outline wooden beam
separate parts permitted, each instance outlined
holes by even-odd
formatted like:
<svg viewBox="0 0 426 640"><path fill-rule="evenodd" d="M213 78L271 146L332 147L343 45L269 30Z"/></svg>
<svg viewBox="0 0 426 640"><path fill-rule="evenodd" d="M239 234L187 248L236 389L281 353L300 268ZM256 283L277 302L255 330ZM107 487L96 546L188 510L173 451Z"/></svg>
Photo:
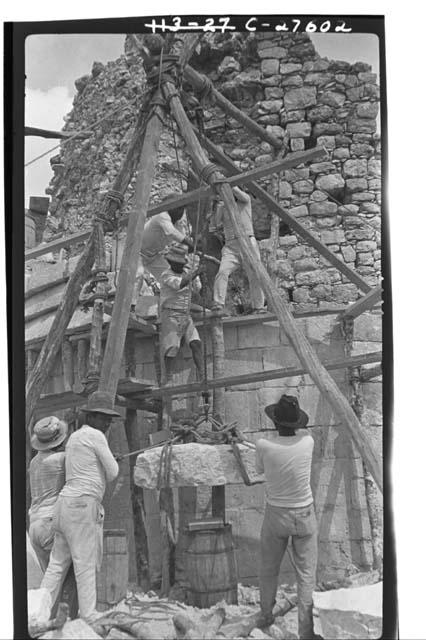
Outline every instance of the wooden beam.
<svg viewBox="0 0 426 640"><path fill-rule="evenodd" d="M306 367L287 367L238 375L218 378L214 378L208 381L208 389L215 389L222 388L226 389L235 386L240 386L257 382L266 382L276 379L282 379L310 374ZM382 351L377 351L350 357L347 357L333 361L324 361L322 364L324 368L331 371L336 370L380 362L382 358ZM146 390L146 397L151 397L155 398L170 395L175 396L182 395L193 392L197 393L201 391L204 383L196 382L168 387L156 388Z"/></svg>
<svg viewBox="0 0 426 640"><path fill-rule="evenodd" d="M343 320L347 318L355 318L360 315L365 311L370 309L380 302L382 297L382 286L378 285L368 293L352 304L346 308L346 310L340 315L340 319Z"/></svg>
<svg viewBox="0 0 426 640"><path fill-rule="evenodd" d="M113 398L116 393L120 372L121 363L130 311L131 300L136 274L141 243L153 178L155 173L158 149L164 120L166 116L164 108L158 104L153 107L146 128L140 156L138 175L136 183L133 208L129 217L129 223L121 262L115 299L101 371L99 390L108 392Z"/></svg>
<svg viewBox="0 0 426 640"><path fill-rule="evenodd" d="M84 393L76 393L73 391L65 391L59 393L42 395L39 399L34 410L34 416L45 415L66 409L70 409L85 405L88 396ZM158 413L158 406L148 399L144 398L127 398L119 395L114 399L117 406L139 410L147 411L153 413Z"/></svg>
<svg viewBox="0 0 426 640"><path fill-rule="evenodd" d="M312 246L334 266L362 291L365 293L372 291L370 285L358 274L341 260L322 243L305 227L282 207L263 189L256 182L251 182L246 184L251 193L262 201L270 211L275 213L298 235ZM208 151L226 170L235 175L239 170L230 158L225 154L205 136L199 136ZM199 135L198 131L194 127L194 131Z"/></svg>
<svg viewBox="0 0 426 640"><path fill-rule="evenodd" d="M275 137L236 106L211 85L211 81L204 75L198 72L189 65L186 65L183 72L184 79L190 83L197 92L203 91L209 82L211 86L211 95L215 103L228 115L232 117L239 122L252 133L263 140L267 142L277 149L282 149L282 141Z"/></svg>
<svg viewBox="0 0 426 640"><path fill-rule="evenodd" d="M92 134L92 132L88 132L83 131L79 132L69 132L50 130L36 127L24 126L24 136L33 136L40 137L48 139L67 139L71 138L80 139L90 137Z"/></svg>
<svg viewBox="0 0 426 640"><path fill-rule="evenodd" d="M269 306L276 314L281 328L289 340L301 362L339 418L346 427L374 479L381 491L383 490L383 474L381 462L377 454L373 449L358 419L347 400L318 358L312 346L297 325L287 304L273 284L264 266L254 250L247 236L241 234L239 211L230 184L221 182L222 176L218 171L209 176L208 182L215 185L223 200L238 243L242 259L250 272L250 276L255 278L264 291ZM209 163L209 158L199 142L189 121L173 84L166 81L163 86L164 96L169 103L172 114L177 122L190 154L200 174Z"/></svg>
<svg viewBox="0 0 426 640"><path fill-rule="evenodd" d="M382 376L382 364L375 365L377 366L366 368L361 368L360 370L359 379L361 383L369 382L372 379L377 377Z"/></svg>
<svg viewBox="0 0 426 640"><path fill-rule="evenodd" d="M25 261L31 260L47 253L59 251L62 248L85 242L91 236L91 230L80 232L49 242L41 244L34 248L25 251Z"/></svg>
<svg viewBox="0 0 426 640"><path fill-rule="evenodd" d="M288 154L285 158L247 171L242 173L238 172L234 175L228 178L229 185L241 185L246 184L257 178L261 178L307 162L323 159L327 153L320 147L304 151L300 151ZM84 231L36 247L25 252L25 261L36 258L46 253L58 251L61 248L71 246L85 241L90 236L90 231ZM211 187L201 187L201 188L190 191L176 197L167 202L167 207L178 206L184 206L196 202L201 198L203 200L210 198L215 192ZM146 217L150 217L165 210L165 204L161 203L152 206L147 209ZM124 226L129 222L129 217L122 217L119 222L119 226Z"/></svg>

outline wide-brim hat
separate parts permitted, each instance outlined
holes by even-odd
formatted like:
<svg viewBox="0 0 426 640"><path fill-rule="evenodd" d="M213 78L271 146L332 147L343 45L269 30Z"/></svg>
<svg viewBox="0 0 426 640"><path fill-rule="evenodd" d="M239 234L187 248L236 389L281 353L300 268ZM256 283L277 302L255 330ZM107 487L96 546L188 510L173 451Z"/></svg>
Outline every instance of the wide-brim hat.
<svg viewBox="0 0 426 640"><path fill-rule="evenodd" d="M40 451L48 450L58 446L66 439L68 432L68 424L55 416L49 416L40 420L34 425L33 434L31 437L31 445L35 450Z"/></svg>
<svg viewBox="0 0 426 640"><path fill-rule="evenodd" d="M88 398L87 404L81 407L81 410L90 413L99 413L115 417L121 417L120 413L116 412L114 408L114 403L110 395L106 392L98 391L94 391Z"/></svg>
<svg viewBox="0 0 426 640"><path fill-rule="evenodd" d="M296 397L283 394L278 402L265 407L265 413L274 423L275 427L283 427L293 429L307 428L307 424L309 420L309 416L299 406L298 400Z"/></svg>

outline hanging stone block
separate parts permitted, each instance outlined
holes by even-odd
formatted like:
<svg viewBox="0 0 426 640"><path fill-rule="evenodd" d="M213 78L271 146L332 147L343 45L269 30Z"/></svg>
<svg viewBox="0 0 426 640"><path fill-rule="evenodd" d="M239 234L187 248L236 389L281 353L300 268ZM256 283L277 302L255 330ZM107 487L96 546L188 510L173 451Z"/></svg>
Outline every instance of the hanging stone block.
<svg viewBox="0 0 426 640"><path fill-rule="evenodd" d="M214 445L193 443L173 445L170 466L170 487L197 486L209 486L231 484L239 484L243 482L240 471L230 445ZM162 448L158 447L142 453L137 457L134 474L135 484L146 489L156 489ZM255 469L255 450L242 445L238 445L248 474L252 481L263 481L263 475L259 475Z"/></svg>

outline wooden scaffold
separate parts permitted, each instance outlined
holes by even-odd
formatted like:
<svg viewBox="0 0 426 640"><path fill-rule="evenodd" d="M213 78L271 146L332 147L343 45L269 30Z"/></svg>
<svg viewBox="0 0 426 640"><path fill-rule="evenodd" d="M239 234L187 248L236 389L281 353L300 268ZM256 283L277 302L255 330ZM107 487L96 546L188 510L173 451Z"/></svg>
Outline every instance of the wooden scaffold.
<svg viewBox="0 0 426 640"><path fill-rule="evenodd" d="M347 310L353 316L371 308L380 301L381 287L374 289L357 273L343 262L257 183L256 179L305 163L324 158L327 154L322 147L284 155L282 143L220 94L207 78L190 67L188 62L199 36L185 35L180 52L176 55L174 39L168 36L163 41L161 53L151 51L144 38L134 40L139 50L147 76L148 86L129 147L118 174L100 212L95 217L91 232L84 232L26 251L26 260L62 247L85 241L86 245L74 270L68 279L62 300L56 310L55 317L37 359L30 351L26 397L26 424L29 432L38 407L45 405L63 407L78 406L79 400L96 389L107 392L118 405L126 408L126 432L130 451L134 450L136 442L132 436L138 409L159 413L165 398L201 391L207 386L213 393L213 416L224 423L224 390L226 386L308 373L348 432L368 471L381 492L383 487L382 464L350 403L331 376L329 370L381 362L381 353L348 357L332 362L322 362L298 325L288 303L283 299L264 266L255 253L247 237L240 233L239 216L231 185L243 185L301 238L310 244L365 295ZM192 162L200 187L176 197L171 203L176 206L193 203L216 195L223 201L238 242L239 249L251 275L262 287L270 310L298 356L301 366L229 377L224 377L224 356L223 321L221 317L209 318L213 348L213 376L211 380L176 386L155 388L134 378L134 364L126 357L128 378L120 380L120 368L131 325L130 307L146 217L163 210L164 206L148 207L157 161L157 153L165 119L170 114L177 126ZM228 156L191 123L183 105L180 88L182 79L191 84L196 93L210 96L214 102L256 136L272 145L278 154L273 163L241 173ZM102 341L107 300L104 232L110 230L114 223L128 226L105 348L102 354ZM66 335L66 329L77 307L83 285L91 279L93 293L90 301L93 305L89 347L89 370L83 370L88 341L79 338L77 352L77 378L73 379L72 351ZM53 397L41 397L56 357L61 350L67 378L64 396L55 406ZM118 214L131 178L137 170L133 207L128 218L118 220ZM225 518L225 487L213 487L212 514ZM132 495L134 515L139 507L136 489ZM138 520L138 531L143 530L143 523Z"/></svg>

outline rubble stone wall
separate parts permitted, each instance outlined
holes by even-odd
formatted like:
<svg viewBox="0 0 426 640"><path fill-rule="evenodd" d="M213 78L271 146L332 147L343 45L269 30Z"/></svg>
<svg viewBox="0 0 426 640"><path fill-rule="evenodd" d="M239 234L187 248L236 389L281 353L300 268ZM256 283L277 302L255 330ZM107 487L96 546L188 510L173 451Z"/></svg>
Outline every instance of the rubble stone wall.
<svg viewBox="0 0 426 640"><path fill-rule="evenodd" d="M309 229L336 255L360 274L373 286L379 282L381 267L381 185L380 136L377 132L380 92L376 77L368 64L329 60L319 56L307 34L266 33L206 36L191 62L195 67L207 73L217 89L282 141L284 151L304 150L319 145L329 151L327 160L285 171L278 176L260 181L296 219ZM46 238L56 233L71 233L90 226L93 213L98 209L116 174L129 142L145 85L145 78L140 59L128 38L124 54L117 60L106 65L94 63L92 73L77 80L73 109L65 118L64 131L82 130L102 119L89 139L62 142L60 153L51 160L54 176L46 192L52 196ZM281 222L277 241L271 239L271 215L260 202L253 200L255 232L261 246L263 257L281 292L301 309L311 309L349 302L359 297L358 288ZM257 139L237 122L223 114L207 95L203 102L205 127L208 135L227 152L242 171L270 162L276 157L270 145ZM186 171L188 159L177 135L178 152L176 156L171 120L166 126L161 142L157 172L152 191L152 201L170 190L180 191L187 182L180 180L179 170ZM247 299L247 281L244 274L238 274L231 279L230 302ZM133 191L133 179L122 212L129 212Z"/></svg>

